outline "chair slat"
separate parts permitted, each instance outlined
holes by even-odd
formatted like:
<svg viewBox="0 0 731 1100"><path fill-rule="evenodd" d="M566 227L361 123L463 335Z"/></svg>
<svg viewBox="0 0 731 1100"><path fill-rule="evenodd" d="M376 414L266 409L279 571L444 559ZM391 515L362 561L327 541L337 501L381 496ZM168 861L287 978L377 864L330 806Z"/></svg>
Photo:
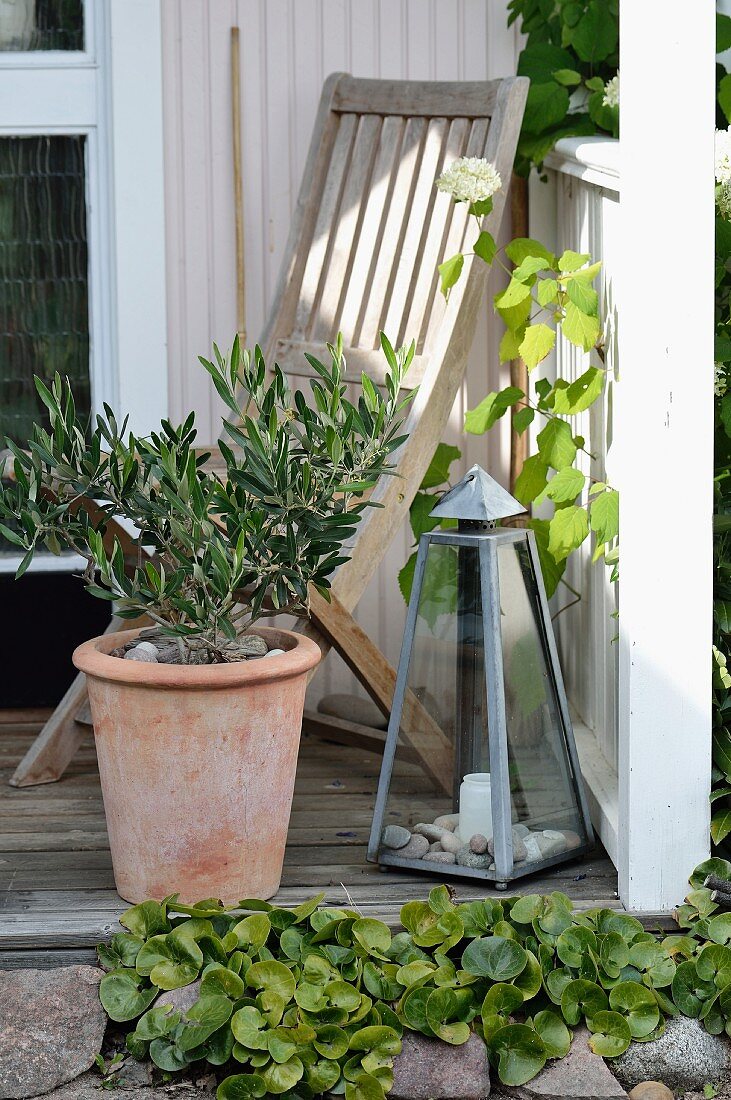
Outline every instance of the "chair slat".
<svg viewBox="0 0 731 1100"><path fill-rule="evenodd" d="M483 82L432 82L368 79L345 76L338 82L333 95L332 106L334 110L361 114L398 115L420 117L478 117L491 116L495 108L497 83L487 84Z"/></svg>
<svg viewBox="0 0 731 1100"><path fill-rule="evenodd" d="M342 192L338 221L334 231L330 255L321 277L321 285L318 297L319 304L308 334L315 341L333 339L339 329L341 304L349 283L353 259L358 248L364 211L370 188L374 161L377 153L382 123L381 116L367 115L360 119Z"/></svg>
<svg viewBox="0 0 731 1100"><path fill-rule="evenodd" d="M425 120L420 118L408 118L401 146L400 157L380 239L381 246L371 269L371 284L365 288L367 300L358 338L359 346L375 348L378 344L379 332L383 329L388 298L396 272L395 261L400 252L407 223L407 214L411 204L420 166L427 127Z"/></svg>
<svg viewBox="0 0 731 1100"><path fill-rule="evenodd" d="M359 345L361 328L368 301L368 292L373 286L384 234L389 204L397 175L406 123L403 118L396 116L385 117L381 131L379 148L373 171L356 253L354 258L339 324L345 344L352 346Z"/></svg>
<svg viewBox="0 0 731 1100"><path fill-rule="evenodd" d="M433 182L433 203L412 279L412 284L398 339L400 343L406 340L418 340L436 279L438 264L450 254L444 251L455 204L448 195L437 192ZM469 120L461 118L452 120L447 137L445 153L439 171L447 167L464 153L470 130Z"/></svg>
<svg viewBox="0 0 731 1100"><path fill-rule="evenodd" d="M311 241L303 241L303 245L309 249L295 314L294 333L303 338L307 336L311 321L318 307L318 291L331 246L333 232L337 227L340 203L358 121L356 114L342 115L332 149L332 154L320 201Z"/></svg>
<svg viewBox="0 0 731 1100"><path fill-rule="evenodd" d="M446 119L429 119L423 154L421 160L418 177L412 200L406 212L407 225L402 244L395 258L396 275L388 297L388 306L384 327L384 331L394 345L404 341L404 319L408 309L414 274L418 268L432 209L436 198L434 182L442 163L449 124Z"/></svg>

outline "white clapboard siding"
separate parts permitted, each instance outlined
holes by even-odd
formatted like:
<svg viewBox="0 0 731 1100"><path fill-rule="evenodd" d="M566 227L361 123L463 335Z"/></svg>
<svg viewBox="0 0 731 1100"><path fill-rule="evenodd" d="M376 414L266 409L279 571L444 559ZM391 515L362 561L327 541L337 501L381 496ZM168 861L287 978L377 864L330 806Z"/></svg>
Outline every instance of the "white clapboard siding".
<svg viewBox="0 0 731 1100"><path fill-rule="evenodd" d="M587 253L604 263L596 285L600 295L600 309L606 335L607 383L603 400L590 410L571 419L573 430L586 439L586 449L594 458L580 454L579 467L594 479L612 481L612 403L617 378L615 280L619 239L619 143L600 139L563 139L546 161L548 181L531 180L531 234L552 245L558 253L567 248ZM570 559L564 578L581 596L579 602L565 585L560 585L552 605L563 673L574 716L576 732L596 826L609 853L615 858L617 850L618 761L617 730L618 655L616 618L611 617L617 606L617 586L611 583L604 563L591 563L595 542L592 535ZM574 380L591 364L602 366L596 356L589 357L561 337L546 374Z"/></svg>
<svg viewBox="0 0 731 1100"><path fill-rule="evenodd" d="M504 0L328 0L167 0L163 7L163 41L170 410L174 420L195 408L203 441L216 439L220 429L220 407L196 358L209 352L213 341L228 347L235 331L235 263L229 43L231 26L239 25L241 35L243 186L245 234L246 323L249 345L259 338L271 302L323 82L332 71L348 71L359 77L437 80L483 80L515 73L516 40L514 28L507 29ZM487 324L488 303L497 286L491 286L473 347L466 379L452 413L447 439L463 448L462 468L477 461L499 478L507 480L508 422L482 439L462 435L464 413L491 389L508 384L508 372L497 363L498 332ZM411 535L406 528L390 548L357 611L357 618L392 662L397 662L406 611L395 578L410 553ZM333 653L312 684L312 700L333 690L356 690L355 680Z"/></svg>

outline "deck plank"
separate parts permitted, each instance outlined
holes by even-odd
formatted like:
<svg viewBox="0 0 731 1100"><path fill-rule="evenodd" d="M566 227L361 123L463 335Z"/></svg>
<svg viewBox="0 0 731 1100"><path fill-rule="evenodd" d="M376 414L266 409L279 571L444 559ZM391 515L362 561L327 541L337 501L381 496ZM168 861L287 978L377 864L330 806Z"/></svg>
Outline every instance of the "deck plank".
<svg viewBox="0 0 731 1100"><path fill-rule="evenodd" d="M56 783L30 788L10 788L7 781L39 728L41 715L13 712L6 723L0 711L0 968L31 965L52 966L93 959L93 946L119 928L117 921L126 905L115 892L93 741L87 739L64 777ZM392 869L386 874L364 860L381 758L360 748L325 743L314 737L303 737L281 889L274 900L284 905L294 905L313 893L324 893L326 905L355 905L364 915L377 917L394 926L404 901L424 897L437 880L432 876ZM581 908L617 905L617 873L601 848L593 855L520 882L515 890L536 892L563 891ZM412 816L429 813L427 782L412 773L404 781L404 793L414 792L409 805ZM460 902L500 894L474 881L450 880Z"/></svg>

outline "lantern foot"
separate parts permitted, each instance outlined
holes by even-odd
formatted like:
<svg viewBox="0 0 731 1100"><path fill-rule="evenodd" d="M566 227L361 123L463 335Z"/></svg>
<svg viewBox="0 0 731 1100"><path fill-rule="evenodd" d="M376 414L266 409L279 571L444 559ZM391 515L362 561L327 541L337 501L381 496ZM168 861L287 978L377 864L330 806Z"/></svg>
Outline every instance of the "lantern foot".
<svg viewBox="0 0 731 1100"><path fill-rule="evenodd" d="M499 891L506 891L508 888L508 882L495 882L495 889Z"/></svg>

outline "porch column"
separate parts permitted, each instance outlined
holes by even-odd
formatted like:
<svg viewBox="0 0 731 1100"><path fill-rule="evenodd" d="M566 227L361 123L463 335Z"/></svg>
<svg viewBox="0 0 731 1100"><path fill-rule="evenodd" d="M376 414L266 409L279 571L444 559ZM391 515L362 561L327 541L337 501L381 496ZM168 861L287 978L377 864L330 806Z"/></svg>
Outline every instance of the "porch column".
<svg viewBox="0 0 731 1100"><path fill-rule="evenodd" d="M714 229L713 187L715 4L682 5L663 0L621 0L621 210L622 246L617 290L621 377L616 393L614 449L621 491L618 871L620 898L628 908L641 911L668 910L684 897L691 868L708 855L711 718Z"/></svg>

